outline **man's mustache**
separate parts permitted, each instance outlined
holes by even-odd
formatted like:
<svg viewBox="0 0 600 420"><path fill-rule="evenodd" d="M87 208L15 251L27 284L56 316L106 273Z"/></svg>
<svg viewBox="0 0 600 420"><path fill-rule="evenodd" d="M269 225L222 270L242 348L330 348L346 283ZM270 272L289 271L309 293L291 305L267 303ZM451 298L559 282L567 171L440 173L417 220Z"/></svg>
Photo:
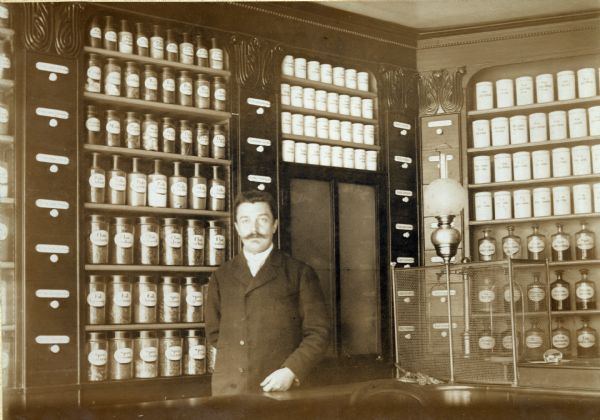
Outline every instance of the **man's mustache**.
<svg viewBox="0 0 600 420"><path fill-rule="evenodd" d="M260 233L251 233L253 234L249 234L241 238L244 240L253 239L267 239L267 236L259 234Z"/></svg>

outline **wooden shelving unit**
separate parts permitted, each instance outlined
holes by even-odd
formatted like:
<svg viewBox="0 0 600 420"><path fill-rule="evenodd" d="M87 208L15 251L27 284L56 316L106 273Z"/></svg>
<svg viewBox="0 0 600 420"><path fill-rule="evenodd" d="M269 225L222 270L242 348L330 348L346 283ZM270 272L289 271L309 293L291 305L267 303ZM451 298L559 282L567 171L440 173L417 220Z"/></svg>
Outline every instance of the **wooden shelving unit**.
<svg viewBox="0 0 600 420"><path fill-rule="evenodd" d="M472 110L467 113L468 118L490 117L505 116L546 111L553 111L558 109L573 108L591 105L600 102L600 96L592 96L594 97L572 99L572 100L555 101L551 102L517 106L502 108L495 108L488 110Z"/></svg>
<svg viewBox="0 0 600 420"><path fill-rule="evenodd" d="M600 136L585 136L587 137L570 138L559 140L551 140L540 142L531 142L520 144L512 144L504 146L493 146L480 148L470 147L466 150L469 155L490 155L498 153L523 151L530 150L551 149L557 147L571 147L581 145L592 145L600 142Z"/></svg>
<svg viewBox="0 0 600 420"><path fill-rule="evenodd" d="M544 185L554 186L568 184L573 184L589 182L596 182L600 181L600 174L594 174L592 175L580 175L578 176L574 175L566 177L553 177L541 179L535 179L519 181L496 182L481 184L469 184L468 187L471 190L496 190L506 188L512 189L517 188L534 187Z"/></svg>
<svg viewBox="0 0 600 420"><path fill-rule="evenodd" d="M282 82L292 85L316 88L314 89L324 90L328 92L333 92L370 99L377 99L377 92L358 90L336 85L332 83L331 84L299 78L291 76L282 75L281 78Z"/></svg>
<svg viewBox="0 0 600 420"><path fill-rule="evenodd" d="M359 123L378 125L378 121L375 119L370 119L348 115L344 115L336 113L332 113L324 111L319 111L315 109L310 109L298 107L287 105L281 105L281 111L287 111L293 113L308 115L313 115L317 117L324 117L329 119Z"/></svg>
<svg viewBox="0 0 600 420"><path fill-rule="evenodd" d="M301 142L312 143L335 146L348 147L356 149L360 149L380 151L381 147L377 145L370 145L362 143L358 143L323 139L316 137L312 137L296 135L288 134L282 134L282 138Z"/></svg>
<svg viewBox="0 0 600 420"><path fill-rule="evenodd" d="M182 155L174 153L169 153L153 151L148 151L140 149L133 149L122 147L117 147L101 145L85 144L83 147L86 152L93 152L102 153L108 155L117 155L129 157L138 157L150 160L159 159L163 161L174 161L194 163L200 163L208 165L214 165L231 166L231 160L217 159L205 157Z"/></svg>

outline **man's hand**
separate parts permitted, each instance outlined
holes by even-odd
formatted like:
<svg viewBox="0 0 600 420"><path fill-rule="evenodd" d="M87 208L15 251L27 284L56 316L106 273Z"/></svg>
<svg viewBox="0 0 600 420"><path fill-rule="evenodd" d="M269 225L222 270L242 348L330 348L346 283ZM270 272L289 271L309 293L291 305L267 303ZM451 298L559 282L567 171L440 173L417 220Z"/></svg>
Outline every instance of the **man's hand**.
<svg viewBox="0 0 600 420"><path fill-rule="evenodd" d="M292 385L295 379L295 375L289 368L285 367L275 371L265 378L260 385L264 392L283 391L287 391Z"/></svg>

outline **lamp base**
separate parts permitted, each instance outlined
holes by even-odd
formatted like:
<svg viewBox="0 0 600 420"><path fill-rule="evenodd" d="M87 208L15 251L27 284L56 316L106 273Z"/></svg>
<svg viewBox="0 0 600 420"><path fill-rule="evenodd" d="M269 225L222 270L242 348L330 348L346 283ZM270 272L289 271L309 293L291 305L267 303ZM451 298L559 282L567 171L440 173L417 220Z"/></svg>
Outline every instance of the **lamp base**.
<svg viewBox="0 0 600 420"><path fill-rule="evenodd" d="M440 216L435 216L438 222L438 228L431 233L431 241L433 244L437 255L443 259L445 263L449 263L452 258L456 255L461 239L461 235L459 231L451 226L452 223L455 217L454 215L444 215Z"/></svg>

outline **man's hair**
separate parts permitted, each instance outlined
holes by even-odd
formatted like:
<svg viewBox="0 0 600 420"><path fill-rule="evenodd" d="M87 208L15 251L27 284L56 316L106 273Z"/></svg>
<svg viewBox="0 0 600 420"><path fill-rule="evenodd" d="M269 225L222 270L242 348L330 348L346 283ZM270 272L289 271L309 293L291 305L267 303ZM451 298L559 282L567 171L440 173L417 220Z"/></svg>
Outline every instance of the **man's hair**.
<svg viewBox="0 0 600 420"><path fill-rule="evenodd" d="M277 218L277 208L276 203L273 197L270 193L261 191L252 190L248 191L243 191L238 194L235 200L234 205L234 217L237 217L237 210L240 205L244 203L252 203L263 202L267 203L271 211L272 215L275 221Z"/></svg>

